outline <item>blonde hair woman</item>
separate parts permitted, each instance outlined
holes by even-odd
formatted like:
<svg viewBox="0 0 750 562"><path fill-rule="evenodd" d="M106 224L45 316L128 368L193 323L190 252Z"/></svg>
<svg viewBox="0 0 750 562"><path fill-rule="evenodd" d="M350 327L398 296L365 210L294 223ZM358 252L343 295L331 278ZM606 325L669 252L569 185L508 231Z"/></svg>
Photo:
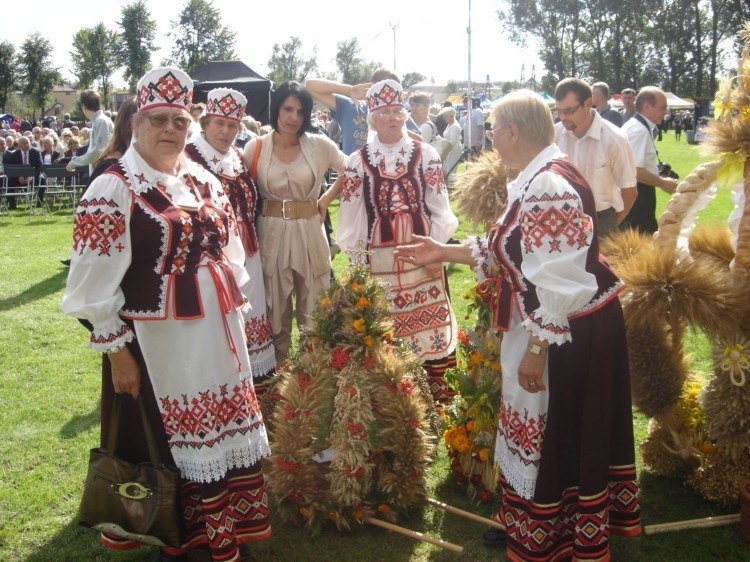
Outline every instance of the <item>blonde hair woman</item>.
<svg viewBox="0 0 750 562"><path fill-rule="evenodd" d="M609 560L609 534L632 536L640 533L640 512L635 470L628 360L622 311L617 295L622 285L599 253L594 198L584 177L555 145L552 115L543 100L531 91L523 90L508 94L492 111L492 144L505 165L522 171L508 187L508 203L488 239L473 236L463 245L442 245L429 238L417 238L417 243L399 248L396 253L403 262L418 265L447 261L474 266L478 280L488 280L497 288L493 306L496 327L504 332L501 348L503 387L495 459L502 470L502 504L497 520L506 526L506 532L488 531L484 540L492 545L506 542L509 557L514 560L583 559Z"/></svg>

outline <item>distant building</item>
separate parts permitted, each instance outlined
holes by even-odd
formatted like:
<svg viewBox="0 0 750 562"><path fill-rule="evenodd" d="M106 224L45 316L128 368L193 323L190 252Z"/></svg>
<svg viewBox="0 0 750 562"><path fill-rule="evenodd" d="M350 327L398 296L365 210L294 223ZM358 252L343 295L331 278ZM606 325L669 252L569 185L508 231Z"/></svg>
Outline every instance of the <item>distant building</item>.
<svg viewBox="0 0 750 562"><path fill-rule="evenodd" d="M56 86L52 91L51 97L52 101L49 108L47 108L43 116L54 116L59 117L66 113L72 113L76 108L78 101L79 91L68 86Z"/></svg>

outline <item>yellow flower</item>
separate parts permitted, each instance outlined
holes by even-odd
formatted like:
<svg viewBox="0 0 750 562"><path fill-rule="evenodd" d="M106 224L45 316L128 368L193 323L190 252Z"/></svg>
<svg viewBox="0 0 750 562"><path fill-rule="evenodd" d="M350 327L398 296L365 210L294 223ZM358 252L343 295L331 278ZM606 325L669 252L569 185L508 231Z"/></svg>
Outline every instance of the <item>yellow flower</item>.
<svg viewBox="0 0 750 562"><path fill-rule="evenodd" d="M321 308L326 309L330 307L331 305L331 301L328 297L324 297L320 302L320 304Z"/></svg>
<svg viewBox="0 0 750 562"><path fill-rule="evenodd" d="M365 310L370 305L369 301L366 296L360 296L356 304L356 307L360 310Z"/></svg>
<svg viewBox="0 0 750 562"><path fill-rule="evenodd" d="M352 325L354 329L357 333L360 333L364 331L365 319L363 318L358 318L352 322Z"/></svg>
<svg viewBox="0 0 750 562"><path fill-rule="evenodd" d="M373 340L371 336L367 335L366 334L363 339L366 347L371 348L373 345Z"/></svg>

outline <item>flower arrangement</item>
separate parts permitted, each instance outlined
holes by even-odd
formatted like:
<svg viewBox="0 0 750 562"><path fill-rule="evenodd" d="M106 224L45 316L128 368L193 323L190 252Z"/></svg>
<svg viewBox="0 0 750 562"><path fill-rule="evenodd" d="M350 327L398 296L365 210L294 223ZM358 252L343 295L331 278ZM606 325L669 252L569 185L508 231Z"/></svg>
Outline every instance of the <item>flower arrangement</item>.
<svg viewBox="0 0 750 562"><path fill-rule="evenodd" d="M434 455L436 437L430 423L434 410L424 374L415 355L393 338L384 288L370 277L365 266L355 265L321 297L314 312L312 329L302 335L299 353L280 374L271 433L272 452L266 470L282 516L316 531L329 522L346 531L374 514L394 522L403 511L425 500L425 472Z"/></svg>
<svg viewBox="0 0 750 562"><path fill-rule="evenodd" d="M453 402L444 413L444 420L447 427L443 433L444 442L448 450L457 484L465 486L470 497L482 502L490 502L496 491L499 473L494 458L494 448L497 430L498 408L502 384L499 357L500 337L491 330L491 314L487 303L490 296L484 292L484 285L480 284L463 296L470 301L468 311L477 315L476 327L472 330L461 330L458 335L459 343L457 349L457 367L446 373L446 380L457 394Z"/></svg>

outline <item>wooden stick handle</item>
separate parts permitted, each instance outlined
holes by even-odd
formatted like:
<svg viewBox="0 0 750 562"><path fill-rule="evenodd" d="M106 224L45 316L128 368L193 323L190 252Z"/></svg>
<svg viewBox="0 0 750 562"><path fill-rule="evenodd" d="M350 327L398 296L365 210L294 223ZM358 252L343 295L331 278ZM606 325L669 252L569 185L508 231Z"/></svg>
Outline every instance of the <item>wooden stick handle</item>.
<svg viewBox="0 0 750 562"><path fill-rule="evenodd" d="M504 531L505 527L498 522L454 507L439 501L428 497L426 500L428 504L453 514L481 523Z"/></svg>
<svg viewBox="0 0 750 562"><path fill-rule="evenodd" d="M377 519L365 516L362 521L370 524L398 533L413 539L434 544L448 550L459 553L463 552L464 548L461 546L414 531Z"/></svg>
<svg viewBox="0 0 750 562"><path fill-rule="evenodd" d="M729 515L718 516L660 524L646 526L643 528L645 535L650 535L668 532L677 531L688 529L705 528L715 527L728 525L740 522L740 514L731 514Z"/></svg>

